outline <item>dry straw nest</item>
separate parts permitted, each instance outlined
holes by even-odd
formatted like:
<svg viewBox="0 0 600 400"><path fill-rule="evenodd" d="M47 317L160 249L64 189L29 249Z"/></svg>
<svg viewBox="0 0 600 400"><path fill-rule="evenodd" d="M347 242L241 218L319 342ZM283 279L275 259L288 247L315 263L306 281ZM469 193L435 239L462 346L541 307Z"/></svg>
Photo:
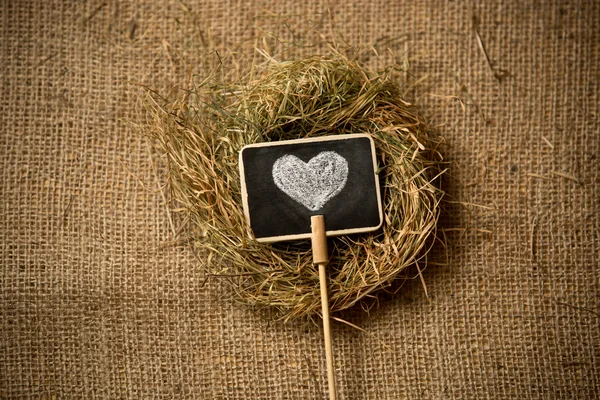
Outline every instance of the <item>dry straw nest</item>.
<svg viewBox="0 0 600 400"><path fill-rule="evenodd" d="M153 95L151 129L154 146L164 157L168 172L168 186L175 209L183 212L191 227L193 245L202 251L209 274L227 277L240 299L257 307L272 310L279 319L316 316L320 311L319 279L317 270L313 267L309 241L262 244L255 241L243 214L237 155L243 146L251 143L350 133L370 133L375 140L384 211L384 224L379 232L330 239L330 306L333 312L346 309L373 296L376 291L389 287L402 270L423 260L432 242L442 193L436 184L439 173L437 153L428 137L426 126L413 106L401 99L400 87L388 73L372 73L346 57L337 54L271 63L260 72L255 69L243 82L214 84L209 78L179 96L159 99Z"/></svg>

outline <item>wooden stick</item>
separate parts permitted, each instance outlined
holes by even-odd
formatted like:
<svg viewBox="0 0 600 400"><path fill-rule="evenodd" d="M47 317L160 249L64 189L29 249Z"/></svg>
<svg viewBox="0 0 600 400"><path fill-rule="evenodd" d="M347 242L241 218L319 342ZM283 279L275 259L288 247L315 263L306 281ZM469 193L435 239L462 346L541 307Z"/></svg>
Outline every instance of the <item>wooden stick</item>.
<svg viewBox="0 0 600 400"><path fill-rule="evenodd" d="M311 217L313 263L318 265L319 273L320 287L323 321L325 347L327 367L329 394L330 400L336 400L337 396L336 392L332 345L331 335L327 286L326 267L329 261L324 217L321 215Z"/></svg>

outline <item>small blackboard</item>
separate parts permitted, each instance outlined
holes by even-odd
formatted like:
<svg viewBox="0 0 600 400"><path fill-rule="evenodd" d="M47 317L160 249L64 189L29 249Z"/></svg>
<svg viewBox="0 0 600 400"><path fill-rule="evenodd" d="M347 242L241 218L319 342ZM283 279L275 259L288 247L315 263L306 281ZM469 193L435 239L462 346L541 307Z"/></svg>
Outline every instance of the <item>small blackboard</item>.
<svg viewBox="0 0 600 400"><path fill-rule="evenodd" d="M239 161L244 212L257 240L263 242L311 238L311 227L310 216L315 215L324 215L327 236L373 231L382 225L382 207L376 163L374 142L370 136L365 134L347 134L314 138L252 144L245 147L240 151Z"/></svg>

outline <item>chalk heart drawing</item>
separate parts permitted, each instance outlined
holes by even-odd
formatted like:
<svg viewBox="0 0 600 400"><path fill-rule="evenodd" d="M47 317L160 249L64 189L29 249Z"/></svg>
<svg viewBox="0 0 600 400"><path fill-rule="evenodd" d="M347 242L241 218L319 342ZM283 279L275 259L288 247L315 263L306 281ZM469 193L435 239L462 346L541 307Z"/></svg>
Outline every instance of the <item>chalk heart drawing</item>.
<svg viewBox="0 0 600 400"><path fill-rule="evenodd" d="M325 204L339 193L346 185L348 174L348 162L336 152L330 151L324 151L315 156L306 163L295 156L287 154L281 157L273 164L272 175L276 186L294 200L312 211L316 211L322 208Z"/></svg>

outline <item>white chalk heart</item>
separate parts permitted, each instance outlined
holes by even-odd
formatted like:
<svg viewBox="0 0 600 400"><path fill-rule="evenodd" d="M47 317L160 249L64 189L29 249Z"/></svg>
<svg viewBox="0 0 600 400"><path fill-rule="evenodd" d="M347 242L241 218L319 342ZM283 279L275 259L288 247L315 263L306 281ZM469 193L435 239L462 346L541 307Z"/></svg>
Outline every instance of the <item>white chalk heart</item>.
<svg viewBox="0 0 600 400"><path fill-rule="evenodd" d="M316 211L320 209L331 199L339 193L345 186L348 174L348 162L336 152L326 151L320 153L306 163L292 155L283 155L273 164L272 175L276 186L294 200L312 211Z"/></svg>

